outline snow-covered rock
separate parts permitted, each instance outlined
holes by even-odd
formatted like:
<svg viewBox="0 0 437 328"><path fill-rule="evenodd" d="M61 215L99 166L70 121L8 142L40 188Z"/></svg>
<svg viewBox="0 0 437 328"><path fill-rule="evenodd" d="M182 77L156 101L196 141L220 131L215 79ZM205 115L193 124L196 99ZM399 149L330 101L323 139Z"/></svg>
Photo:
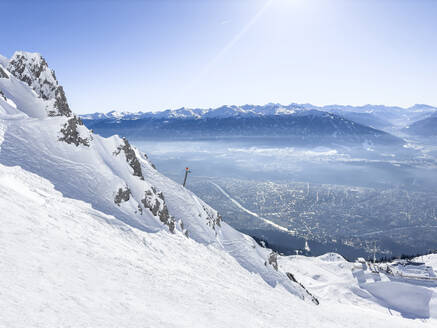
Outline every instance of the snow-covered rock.
<svg viewBox="0 0 437 328"><path fill-rule="evenodd" d="M5 68L9 71L12 76L31 87L31 88L46 104L45 109L48 116L69 116L73 115L70 109L62 86L59 85L55 75L55 72L49 68L45 59L40 54L18 51L12 57L8 62L6 67L0 64L0 78L5 75Z"/></svg>

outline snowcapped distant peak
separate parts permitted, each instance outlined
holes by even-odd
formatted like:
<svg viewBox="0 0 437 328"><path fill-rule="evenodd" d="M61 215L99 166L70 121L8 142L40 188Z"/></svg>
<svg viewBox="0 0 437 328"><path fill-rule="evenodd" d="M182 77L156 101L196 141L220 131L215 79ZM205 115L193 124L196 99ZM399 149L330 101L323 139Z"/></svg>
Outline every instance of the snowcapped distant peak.
<svg viewBox="0 0 437 328"><path fill-rule="evenodd" d="M114 110L107 113L108 118L109 117L116 118L114 119L119 119L123 117L127 114L129 113L117 111Z"/></svg>
<svg viewBox="0 0 437 328"><path fill-rule="evenodd" d="M63 88L59 85L55 75L55 72L49 68L45 59L38 53L33 53L21 51L16 51L8 63L7 69L13 76L31 87L37 94L41 98L46 101L50 101L51 105L47 107L47 114L50 116L64 116L71 117L72 113L69 107Z"/></svg>

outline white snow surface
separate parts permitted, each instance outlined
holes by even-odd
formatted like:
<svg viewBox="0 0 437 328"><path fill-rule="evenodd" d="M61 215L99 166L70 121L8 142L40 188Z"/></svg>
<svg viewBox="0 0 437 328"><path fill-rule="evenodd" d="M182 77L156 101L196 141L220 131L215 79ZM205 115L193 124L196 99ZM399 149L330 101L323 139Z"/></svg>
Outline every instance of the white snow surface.
<svg viewBox="0 0 437 328"><path fill-rule="evenodd" d="M324 268L323 259L308 259L307 278L300 274L302 268L291 269L282 263L277 271L268 262L271 251L257 245L252 238L236 231L224 222L219 223L219 214L188 190L156 171L146 157L133 146L130 152L120 149L127 144L117 136L105 138L95 135L73 118L46 116L50 100L44 100L29 86L8 73L8 78L0 78L0 122L0 216L2 227L0 231L0 326L11 327L283 327L292 325L296 327L377 327L388 322L399 327L432 326L436 324L432 310L427 320L413 320L390 314L386 308L373 300L350 300L344 288L336 289L336 282L350 279L350 264L344 263L343 268L326 280L326 285L334 288L332 293L312 287L313 274ZM159 211L166 207L175 224L175 233L143 202L147 197L152 202L160 200ZM285 275L290 271L321 301L317 307L305 289ZM83 140L76 145L59 140L66 135L60 132L72 123L74 141ZM120 189L129 190L129 197L116 205L115 198ZM344 293L346 302L338 302L338 291ZM2 69L7 71L1 58Z"/></svg>
<svg viewBox="0 0 437 328"><path fill-rule="evenodd" d="M0 119L9 119L13 117L6 117L6 115L12 115L25 114L30 117L41 118L47 117L47 110L48 102L37 96L34 90L32 89L26 84L16 78L0 63L0 67L8 74L9 78L0 78L0 89L7 99L6 101L0 96Z"/></svg>
<svg viewBox="0 0 437 328"><path fill-rule="evenodd" d="M434 268L434 270L436 273L437 275L437 254L431 254L427 255L421 256L415 259L420 262L424 262L425 264Z"/></svg>
<svg viewBox="0 0 437 328"><path fill-rule="evenodd" d="M392 281L384 274L376 274L356 268L356 264L348 262L338 254L329 253L319 257L291 256L279 258L278 263L283 270L292 272L297 280L303 284L310 292L318 296L321 302L335 303L347 306L356 306L382 313L387 313L392 317L420 318L437 325L437 287L425 287L410 282Z"/></svg>
<svg viewBox="0 0 437 328"><path fill-rule="evenodd" d="M317 272L329 272L322 277L328 277L333 289L329 293L319 289L322 304L317 307L292 295L281 286L271 287L257 274L249 273L228 253L214 246L199 243L180 234L171 234L163 230L151 233L136 229L111 216L98 211L85 202L66 198L47 180L20 168L0 166L0 210L2 222L0 233L0 261L2 265L0 284L0 327L20 327L291 327L433 327L437 322L430 320L412 320L392 315L385 308L373 306L371 301L353 302L350 296L340 301L342 294L337 294L340 284L347 285L350 280L342 280L349 275L337 262L324 262L319 258L303 258L307 275L299 275L298 279L310 281ZM338 268L331 273L326 269L330 263Z"/></svg>

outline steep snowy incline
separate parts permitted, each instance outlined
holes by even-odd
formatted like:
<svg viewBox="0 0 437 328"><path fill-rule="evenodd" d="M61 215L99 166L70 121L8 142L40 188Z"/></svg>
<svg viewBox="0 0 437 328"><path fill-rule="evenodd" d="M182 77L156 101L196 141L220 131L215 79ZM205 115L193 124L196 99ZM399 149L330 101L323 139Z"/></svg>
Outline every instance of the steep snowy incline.
<svg viewBox="0 0 437 328"><path fill-rule="evenodd" d="M390 280L387 276L382 273L378 274L370 270L362 271L356 264L348 262L338 254L329 253L319 257L291 256L279 257L278 262L283 269L294 273L295 278L306 286L310 292L318 295L321 302L342 304L344 306L357 306L392 315L410 318L426 318L437 324L437 287L426 287L416 284Z"/></svg>
<svg viewBox="0 0 437 328"><path fill-rule="evenodd" d="M49 181L18 167L6 167L0 164L0 208L2 228L0 232L0 262L2 266L0 285L0 326L9 328L34 327L221 327L303 327L307 328L362 327L380 328L385 327L411 328L435 326L435 321L409 320L357 304L323 302L317 307L293 297L283 287L270 288L257 274L250 274L238 264L232 256L218 248L198 243L179 234L169 234L164 231L149 233L128 226L114 217L100 212L83 202L63 197ZM317 268L317 261L310 266Z"/></svg>
<svg viewBox="0 0 437 328"><path fill-rule="evenodd" d="M318 302L300 286L287 277L286 273L275 267L275 254L257 245L252 238L238 232L222 222L219 214L185 188L160 174L148 160L145 155L141 153L126 140L116 136L105 138L95 135L84 126L79 118L62 115L50 117L50 112L46 115L34 115L31 101L26 102L26 110L22 110L20 101L21 93L25 91L32 95L38 112L42 114L38 104L52 101L42 99L28 85L17 80L6 70L9 80L18 83L9 85L4 102L14 101L16 109L27 114L19 117L14 113L3 112L3 119L0 119L0 163L9 166L20 166L24 169L47 179L66 197L84 201L91 204L93 208L106 214L111 215L133 227L149 232L157 232L164 230L173 233L185 235L200 243L226 250L247 270L260 275L268 285L273 287L280 284L291 293L307 301Z"/></svg>
<svg viewBox="0 0 437 328"><path fill-rule="evenodd" d="M47 102L41 98L39 98L35 92L24 83L16 78L0 63L0 107L1 105L0 114L2 119L7 119L3 114L17 114L18 111L31 117L42 118L47 117L46 105L48 106ZM19 111L16 109L19 108Z"/></svg>

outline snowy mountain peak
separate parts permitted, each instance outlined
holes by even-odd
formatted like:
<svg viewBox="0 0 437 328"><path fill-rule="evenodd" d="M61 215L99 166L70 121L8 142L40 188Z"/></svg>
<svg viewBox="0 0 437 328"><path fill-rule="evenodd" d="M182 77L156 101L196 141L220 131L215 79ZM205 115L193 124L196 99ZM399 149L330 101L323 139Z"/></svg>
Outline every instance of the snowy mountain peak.
<svg viewBox="0 0 437 328"><path fill-rule="evenodd" d="M48 67L46 60L38 53L33 53L21 51L16 51L9 61L7 68L12 75L32 88L43 100L51 102L51 106L47 107L47 114L50 116L69 116L73 115L70 109L62 86L60 86L56 78L54 71Z"/></svg>

